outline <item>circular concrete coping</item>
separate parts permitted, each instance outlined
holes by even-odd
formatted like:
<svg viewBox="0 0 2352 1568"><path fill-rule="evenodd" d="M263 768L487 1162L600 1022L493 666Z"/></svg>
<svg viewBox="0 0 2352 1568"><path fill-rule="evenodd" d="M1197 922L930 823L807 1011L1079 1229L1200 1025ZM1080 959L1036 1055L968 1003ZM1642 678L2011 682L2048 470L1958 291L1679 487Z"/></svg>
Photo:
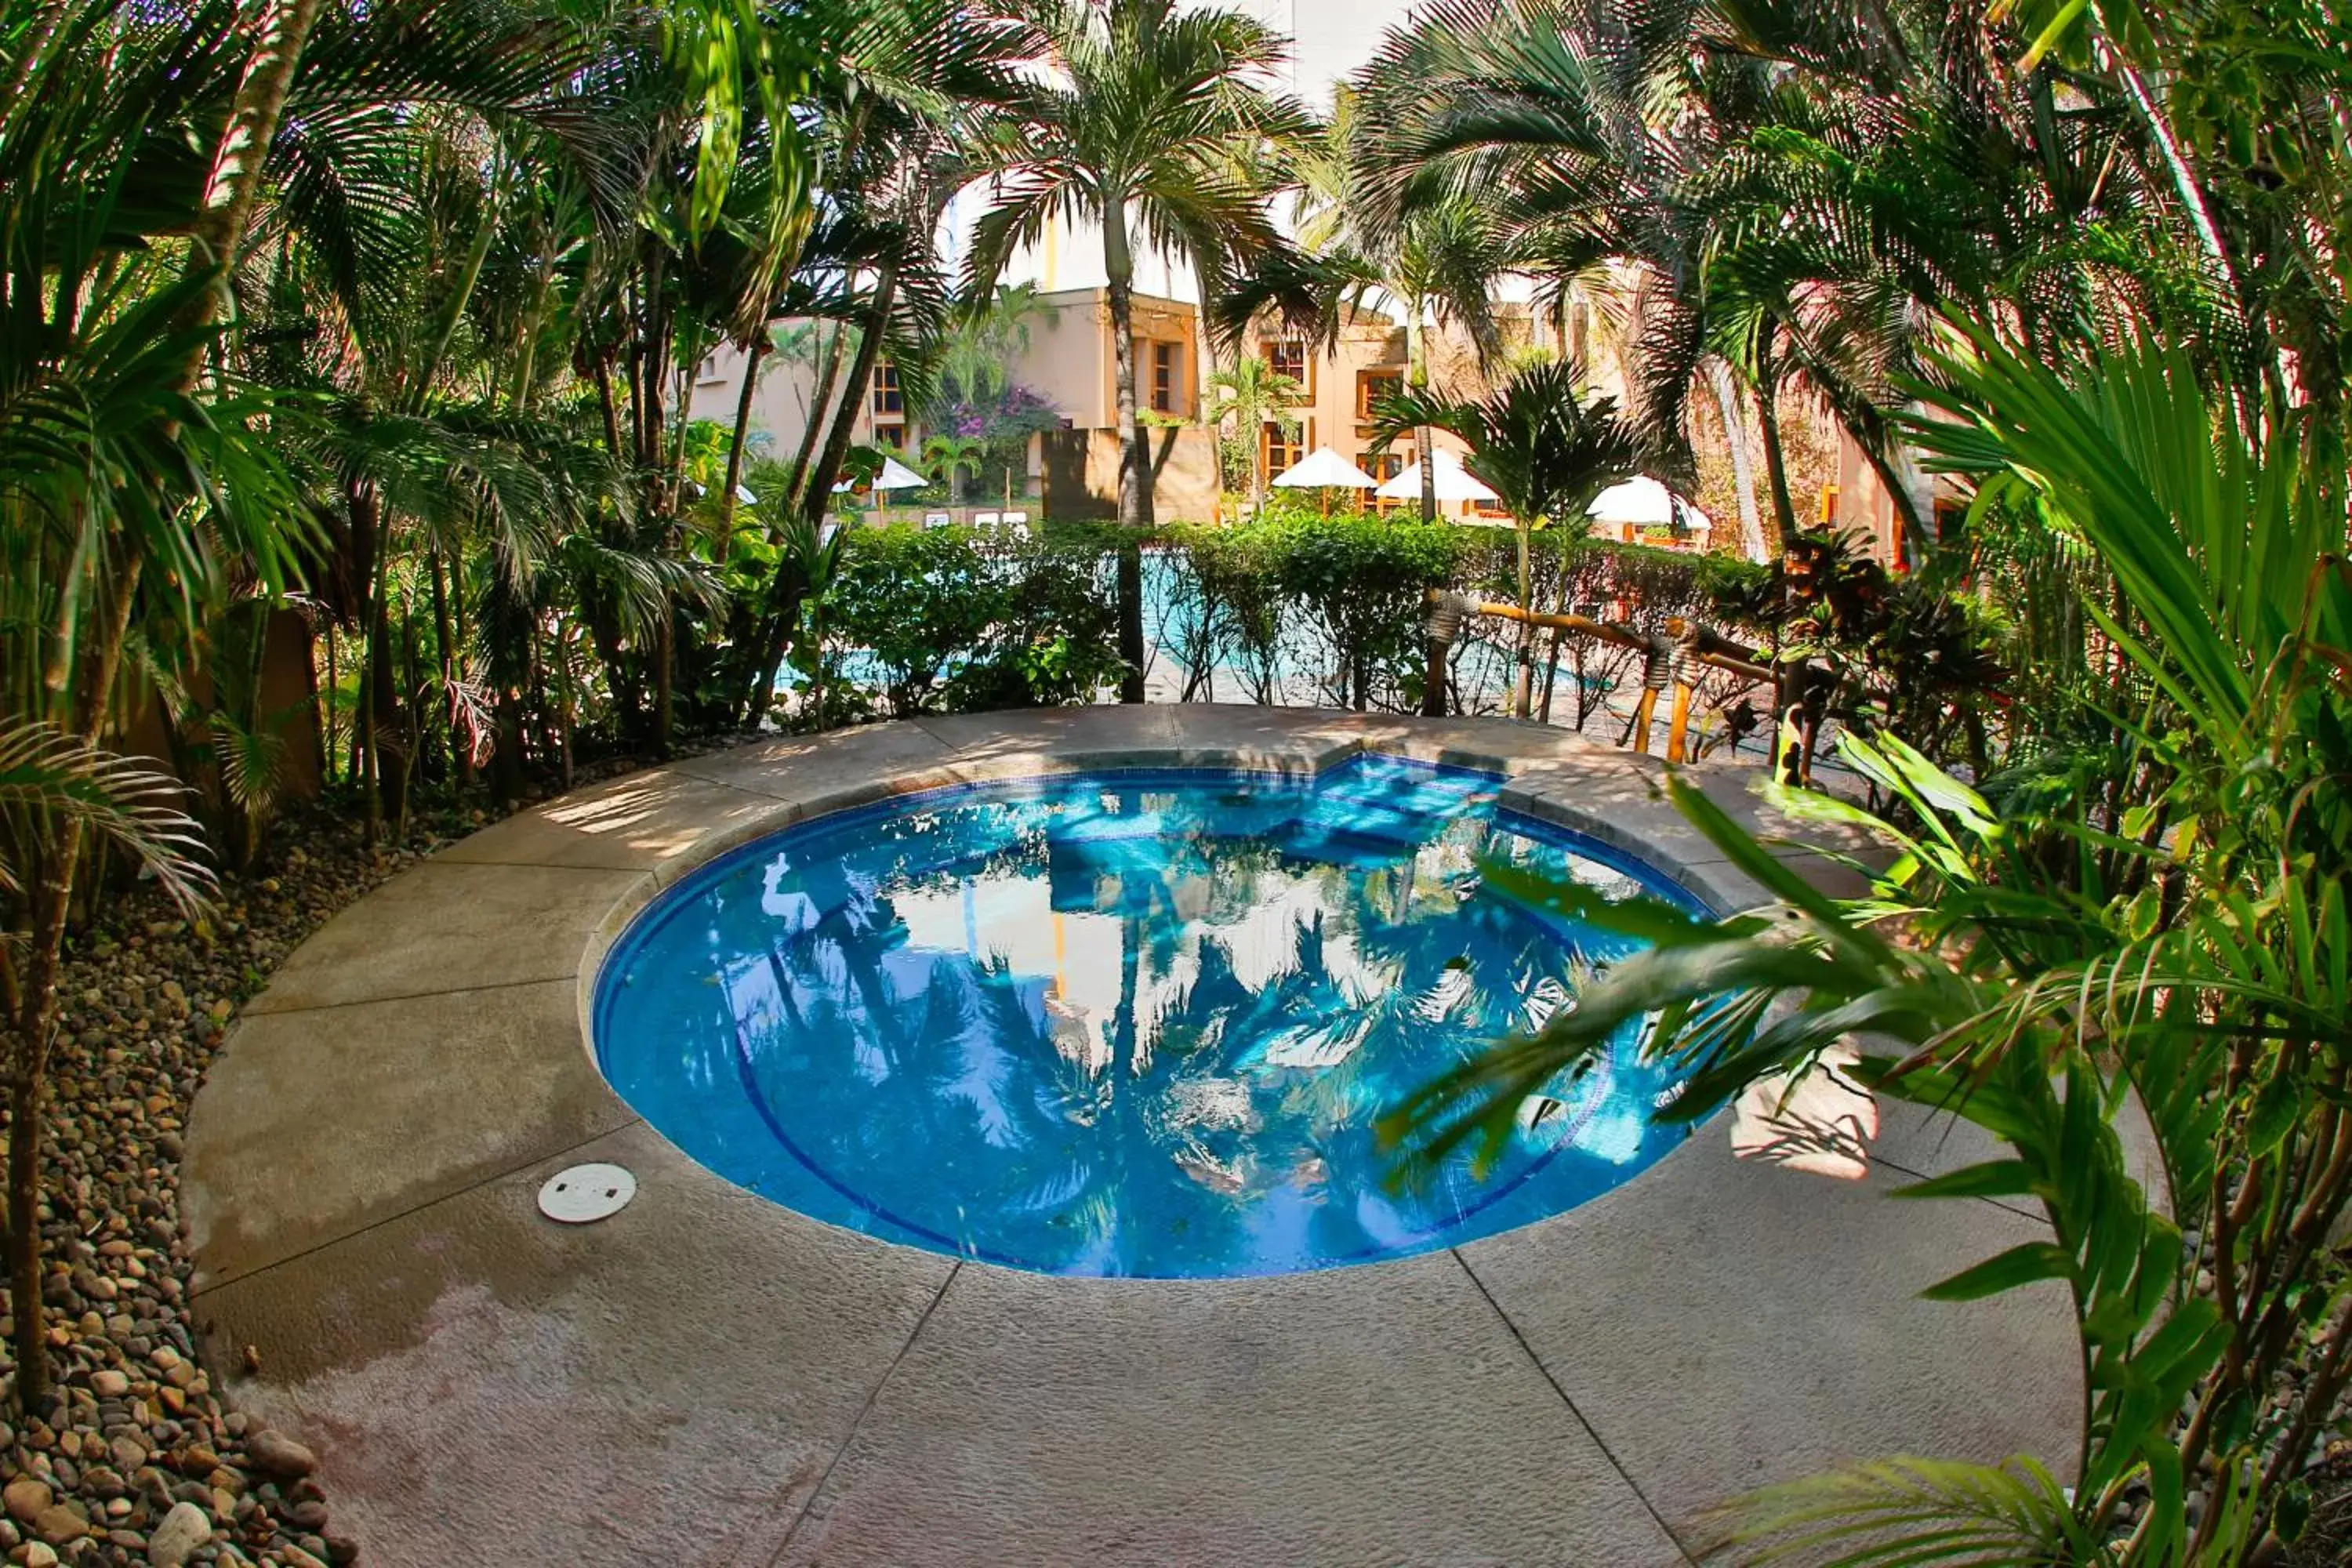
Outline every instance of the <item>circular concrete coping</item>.
<svg viewBox="0 0 2352 1568"><path fill-rule="evenodd" d="M1900 1453L2063 1462L2074 1449L2081 1388L2069 1310L2056 1284L1963 1306L1922 1302L1920 1288L2044 1230L2039 1215L1985 1200L1890 1205L1885 1189L1984 1156L1975 1131L1888 1105L1867 1176L1840 1181L1736 1156L1724 1118L1623 1187L1550 1220L1450 1249L1348 1269L1240 1280L1069 1280L883 1244L783 1210L704 1171L647 1128L596 1074L583 1025L598 960L632 916L677 877L733 847L807 817L916 788L1115 766L1218 766L1314 772L1365 750L1506 773L1505 804L1630 849L1721 910L1760 896L1662 800L1654 763L1538 726L1184 704L929 719L761 743L601 784L482 830L353 904L291 955L243 1016L194 1107L182 1179L209 1352L244 1406L315 1444L331 1505L374 1563L638 1564L1481 1562L1675 1565L1700 1549L1705 1510L1729 1494L1846 1460ZM537 1191L556 1170L594 1161L635 1173L635 1201L597 1225L561 1226L538 1213ZM1727 809L1769 827L1739 767L1688 770Z"/></svg>

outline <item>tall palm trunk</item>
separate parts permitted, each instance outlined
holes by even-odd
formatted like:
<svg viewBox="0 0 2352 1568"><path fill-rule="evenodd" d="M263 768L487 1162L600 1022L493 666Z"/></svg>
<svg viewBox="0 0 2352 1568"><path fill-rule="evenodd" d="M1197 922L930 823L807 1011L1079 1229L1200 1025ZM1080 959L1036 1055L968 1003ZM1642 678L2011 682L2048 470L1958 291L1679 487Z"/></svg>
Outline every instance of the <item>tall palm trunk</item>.
<svg viewBox="0 0 2352 1568"><path fill-rule="evenodd" d="M1426 392L1430 383L1426 352L1426 334L1422 322L1423 302L1416 298L1409 302L1406 326L1408 358L1407 382L1416 394ZM1433 428L1425 425L1415 428L1416 455L1421 475L1421 517L1424 522L1435 521L1437 514L1433 458Z"/></svg>
<svg viewBox="0 0 2352 1568"><path fill-rule="evenodd" d="M1797 521L1788 482L1777 401L1778 376L1773 353L1774 324L1769 318L1760 328L1758 347L1758 405L1759 434L1776 524L1783 543L1796 531Z"/></svg>
<svg viewBox="0 0 2352 1568"><path fill-rule="evenodd" d="M33 886L31 941L25 946L21 979L13 991L8 1188L8 1245L12 1324L16 1364L16 1395L20 1409L33 1415L46 1403L49 1373L42 1295L43 1274L40 1200L41 1122L47 1061L58 1018L58 986L63 943L86 837L79 821L62 824L47 874ZM136 558L126 563L112 599L99 618L98 640L82 664L80 689L72 701L70 729L87 744L95 745L103 731L142 572Z"/></svg>
<svg viewBox="0 0 2352 1568"><path fill-rule="evenodd" d="M541 224L534 217L531 227L532 247L539 254L532 303L519 330L518 350L508 395L509 407L526 412L533 403L536 387L538 353L546 325L551 299L555 259Z"/></svg>
<svg viewBox="0 0 2352 1568"><path fill-rule="evenodd" d="M850 445L861 398L871 379L889 318L896 307L898 270L896 261L886 261L879 267L842 404L831 420L823 447L814 464L803 463L803 486L798 503L803 517L820 522L831 500L831 488ZM780 559L769 582L758 630L747 722L755 729L764 721L787 648L791 625L798 611L800 590L792 563Z"/></svg>
<svg viewBox="0 0 2352 1568"><path fill-rule="evenodd" d="M862 400L866 396L890 316L896 308L898 266L894 259L877 267L875 287L841 404L831 421L824 447L807 476L802 501L803 515L820 520L830 501L830 493L850 446Z"/></svg>
<svg viewBox="0 0 2352 1568"><path fill-rule="evenodd" d="M380 538L380 504L373 484L352 478L346 480L345 496L352 544L361 586L360 642L362 647L355 712L355 754L360 760L352 772L362 791L362 843L373 849L381 833L381 812L378 712L375 696L375 680L380 660L378 627L383 592L383 551Z"/></svg>
<svg viewBox="0 0 2352 1568"><path fill-rule="evenodd" d="M506 181L502 174L493 175L489 207L483 212L448 299L444 302L427 353L415 367L407 402L412 408L422 408L480 279L489 248L500 229L496 200Z"/></svg>
<svg viewBox="0 0 2352 1568"><path fill-rule="evenodd" d="M471 785L471 747L459 731L457 684L458 677L457 651L450 618L441 552L436 546L429 555L430 583L436 644L439 655L442 703L448 733L452 778L461 792Z"/></svg>
<svg viewBox="0 0 2352 1568"><path fill-rule="evenodd" d="M1120 542L1118 563L1118 650L1126 668L1120 684L1120 701L1139 704L1145 700L1140 533L1154 524L1150 455L1138 416L1132 303L1133 266L1124 200L1115 198L1106 202L1103 221L1108 299L1113 329L1115 407L1121 458L1118 494L1118 521L1129 531Z"/></svg>
<svg viewBox="0 0 2352 1568"><path fill-rule="evenodd" d="M655 683L654 746L656 756L667 759L670 753L674 723L675 656L676 632L675 616L668 605L663 605L655 630Z"/></svg>
<svg viewBox="0 0 2352 1568"><path fill-rule="evenodd" d="M550 631L550 652L556 674L555 688L556 705L555 728L562 787L567 792L573 787L574 773L572 738L576 721L576 701L569 651L561 622Z"/></svg>
<svg viewBox="0 0 2352 1568"><path fill-rule="evenodd" d="M320 0L279 0L270 5L238 87L226 127L215 147L197 217L190 229L192 261L221 268L198 306L203 325L222 319L230 302L230 271L258 188L261 168L274 137L296 69L320 7ZM200 345L191 356L186 373L192 380L202 352Z"/></svg>
<svg viewBox="0 0 2352 1568"><path fill-rule="evenodd" d="M331 616L321 620L327 670L326 694L320 705L319 728L321 733L320 753L323 783L330 785L336 782L336 727L334 721L335 706L340 697L340 680L333 620Z"/></svg>
<svg viewBox="0 0 2352 1568"><path fill-rule="evenodd" d="M593 377L596 386L608 453L617 461L625 460L619 425L617 407L613 384L611 354L608 351L598 353L593 363Z"/></svg>
<svg viewBox="0 0 2352 1568"><path fill-rule="evenodd" d="M1748 442L1746 426L1730 366L1720 358L1709 358L1708 379L1724 427L1734 470L1735 486L1744 552L1752 563L1768 559L1757 498L1754 466Z"/></svg>
<svg viewBox="0 0 2352 1568"><path fill-rule="evenodd" d="M367 705L370 715L370 767L374 778L370 799L375 802L379 823L387 818L397 825L405 822L408 773L414 754L404 747L398 767L387 765L384 754L387 730L397 735L405 728L394 642L389 617L388 549L379 541L374 592L372 595L368 645Z"/></svg>
<svg viewBox="0 0 2352 1568"><path fill-rule="evenodd" d="M2098 47L2126 89L2126 97L2157 147L2213 272L2234 307L2243 305L2237 277L2206 194L2147 79L2110 40L2116 36L2104 4L2092 5L2104 37L2098 39Z"/></svg>
<svg viewBox="0 0 2352 1568"><path fill-rule="evenodd" d="M843 360L845 341L850 327L845 322L835 324L808 407L801 445L793 466L794 501L797 505L806 493L820 433L829 430L835 387Z"/></svg>
<svg viewBox="0 0 2352 1568"><path fill-rule="evenodd" d="M402 624L400 629L401 668L404 675L402 689L408 695L402 710L403 746L399 771L400 787L394 829L394 841L406 841L410 826L410 808L424 757L424 719L420 699L424 689L415 611L414 578L404 594Z"/></svg>
<svg viewBox="0 0 2352 1568"><path fill-rule="evenodd" d="M772 346L765 330L747 346L742 386L731 432L720 509L719 558L722 563L731 558L731 537L743 463L744 449L762 360Z"/></svg>
<svg viewBox="0 0 2352 1568"><path fill-rule="evenodd" d="M1205 309L1196 313L1192 412L1196 420L1202 420L1210 385L1223 367L1216 352L1216 335L1211 330L1211 312ZM1217 521L1222 521L1222 497L1224 477L1221 418L1202 422L1211 445L1211 464L1214 488L1218 494L1216 502ZM1253 472L1256 471L1254 458Z"/></svg>
<svg viewBox="0 0 2352 1568"><path fill-rule="evenodd" d="M1510 716L1523 720L1530 716L1537 629L1532 617L1536 608L1532 597L1531 540L1536 519L1523 516L1517 521L1516 536L1519 603L1529 617L1520 622L1517 675Z"/></svg>

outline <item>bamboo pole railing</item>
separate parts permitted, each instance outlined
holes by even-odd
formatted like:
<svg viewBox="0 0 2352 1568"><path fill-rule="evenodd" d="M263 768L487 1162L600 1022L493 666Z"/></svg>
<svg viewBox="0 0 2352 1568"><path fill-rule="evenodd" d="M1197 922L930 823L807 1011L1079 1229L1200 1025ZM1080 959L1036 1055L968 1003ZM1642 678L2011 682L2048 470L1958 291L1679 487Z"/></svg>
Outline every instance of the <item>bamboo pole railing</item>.
<svg viewBox="0 0 2352 1568"><path fill-rule="evenodd" d="M1480 616L1593 637L1643 652L1646 658L1643 695L1635 714L1633 748L1646 752L1658 695L1670 688L1674 693L1668 731L1667 762L1686 761L1693 686L1686 677L1689 663L1696 661L1768 685L1777 681L1775 670L1758 660L1755 651L1684 617L1669 617L1663 635L1646 634L1625 623L1600 621L1573 614L1530 611L1510 603L1471 599L1468 595L1433 590L1428 596L1432 609L1425 628L1430 651L1423 712L1443 715L1446 653L1466 618Z"/></svg>

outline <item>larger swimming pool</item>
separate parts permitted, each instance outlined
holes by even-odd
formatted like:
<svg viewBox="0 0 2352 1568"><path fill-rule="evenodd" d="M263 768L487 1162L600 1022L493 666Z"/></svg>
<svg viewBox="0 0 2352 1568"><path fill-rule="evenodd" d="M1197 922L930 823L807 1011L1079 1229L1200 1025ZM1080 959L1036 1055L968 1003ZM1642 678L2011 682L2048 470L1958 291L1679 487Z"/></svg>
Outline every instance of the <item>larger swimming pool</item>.
<svg viewBox="0 0 2352 1568"><path fill-rule="evenodd" d="M1267 773L1118 771L925 792L819 818L733 852L665 891L614 946L597 979L592 1031L603 1071L649 1123L713 1172L806 1215L907 1245L1052 1274L1174 1278L1265 1275L1356 1264L1452 1245L1558 1214L1627 1181L1680 1139L1651 1115L1675 1088L1629 1029L1602 1061L1528 1101L1509 1155L1483 1178L1460 1163L1413 1191L1391 1192L1372 1123L1412 1089L1497 1037L1538 1025L1633 944L1507 899L1481 879L1487 859L1538 868L1619 894L1686 895L1646 866L1565 830L1497 809L1494 775L1363 756L1310 780Z"/></svg>

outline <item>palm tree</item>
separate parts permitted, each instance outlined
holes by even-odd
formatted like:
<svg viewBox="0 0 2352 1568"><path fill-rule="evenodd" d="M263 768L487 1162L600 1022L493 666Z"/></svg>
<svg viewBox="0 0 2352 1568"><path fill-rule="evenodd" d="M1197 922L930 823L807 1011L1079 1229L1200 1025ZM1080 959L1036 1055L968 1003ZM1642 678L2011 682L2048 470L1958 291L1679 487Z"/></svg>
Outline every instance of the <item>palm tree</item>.
<svg viewBox="0 0 2352 1568"><path fill-rule="evenodd" d="M802 251L800 269L778 312L834 322L789 498L813 523L820 523L849 451L876 367L887 352L910 404L920 406L933 385L940 346L948 341L954 303L938 256L935 235L948 202L971 179L975 148L998 139L1010 105L1025 94L1016 72L1042 47L1034 29L1015 18L949 0L829 0L822 19L811 19L828 37L827 59L809 93L825 163L824 209ZM758 721L772 699L799 592L781 563L739 619L724 678L732 710Z"/></svg>
<svg viewBox="0 0 2352 1568"><path fill-rule="evenodd" d="M969 475L976 482L980 473L980 463L986 451L986 444L978 437L935 435L926 440L923 456L933 467L935 475L945 481L952 492L959 469Z"/></svg>
<svg viewBox="0 0 2352 1568"><path fill-rule="evenodd" d="M1261 83L1285 58L1280 37L1253 18L1223 9L1180 10L1173 0L1045 0L1036 14L1046 40L1049 78L1032 96L1019 131L984 150L982 163L994 204L976 224L968 270L975 287L992 286L1019 246L1037 242L1051 225L1069 218L1098 224L1103 237L1120 449L1118 521L1133 531L1151 527L1153 473L1138 411L1133 302L1135 242L1185 258L1203 280L1203 298L1213 297L1241 260L1281 245L1269 211L1269 190L1248 165L1259 149L1297 141L1309 127L1305 110ZM1139 542L1123 546L1119 562L1120 651L1129 667L1120 688L1123 701L1142 701L1145 658Z"/></svg>
<svg viewBox="0 0 2352 1568"><path fill-rule="evenodd" d="M2352 1286L2326 1257L2323 1235L2352 1204L2342 1085L2352 1079L2345 908L2351 856L2352 578L2342 570L2347 519L2335 436L2272 410L2242 428L2232 387L2204 391L2193 355L2139 339L2066 375L1979 331L1936 366L1946 384L1911 434L1995 502L2030 495L2042 515L2113 570L2082 583L2084 614L2117 629L2110 677L2085 706L2130 705L2156 721L2114 727L2123 800L2096 787L1988 799L1891 734L1842 742L1848 761L1902 805L1899 823L1815 797L1782 797L1803 817L1866 826L1895 853L1895 868L1861 900L1828 899L1686 783L1669 786L1693 824L1767 889L1769 907L1716 923L1662 909L1594 919L1657 939L1533 1036L1500 1045L1419 1093L1389 1124L1429 1158L1470 1142L1499 1149L1522 1097L1635 1016L1662 1016L1653 1050L1687 1078L1666 1120L1694 1123L1768 1075L1802 1073L1870 1019L1865 1077L1874 1089L1972 1121L2007 1146L1992 1158L1907 1190L1915 1197L2004 1194L2045 1207L2042 1237L1958 1273L1926 1294L1962 1301L2053 1280L2074 1310L2088 1387L2066 1488L2043 1471L1946 1460L1874 1463L1750 1498L1730 1516L1766 1556L1879 1564L1949 1560L2231 1565L2279 1558L2302 1513L2293 1488L2352 1377ZM2154 1201L2115 1125L2126 1104L2145 1126L2166 1184ZM1592 908L1579 892L1525 881L1516 890L1565 914Z"/></svg>
<svg viewBox="0 0 2352 1568"><path fill-rule="evenodd" d="M979 403L1001 395L1007 385L1009 363L1028 352L1034 342L1033 323L1047 312L1034 281L1013 285L999 285L992 293L971 303L959 314L950 336L939 353L938 373L943 385L950 384L966 402Z"/></svg>
<svg viewBox="0 0 2352 1568"><path fill-rule="evenodd" d="M1640 471L1644 448L1607 397L1587 400L1575 366L1555 360L1517 370L1496 392L1479 401L1453 400L1410 389L1391 395L1378 408L1378 445L1382 447L1411 429L1442 428L1462 438L1474 449L1466 466L1497 492L1516 521L1520 604L1532 613L1531 535L1543 523L1580 530L1592 501L1603 489ZM1534 624L1523 622L1513 713L1523 718L1529 712L1534 665Z"/></svg>
<svg viewBox="0 0 2352 1568"><path fill-rule="evenodd" d="M539 454L566 452L573 444L536 412L545 347L567 312L552 255L565 247L552 223L569 219L590 231L574 256L621 225L645 151L619 110L624 70L583 81L601 45L583 29L525 15L503 17L430 5L357 13L333 8L314 25L306 67L290 86L272 213L292 242L274 249L237 344L249 370L334 399L333 432L303 447L308 478L341 527L323 596L335 614L357 620L366 655L359 714L371 842L384 813L401 819L423 724L396 675L394 535L424 518L389 506L392 492L432 496L436 525L415 535L426 546L445 700L460 664L445 578L464 564L463 520L479 512L469 482L512 495ZM517 258L503 248L519 226L529 230L538 256ZM423 483L436 459L454 466Z"/></svg>
<svg viewBox="0 0 2352 1568"><path fill-rule="evenodd" d="M1560 291L1600 268L1616 273L1628 300L1629 414L1664 453L1683 443L1686 403L1695 381L1715 381L1727 428L1748 423L1717 369L1738 372L1765 403L1791 372L1822 400L1877 471L1907 528L1919 531L1895 423L1929 322L1948 300L1999 301L2024 321L2055 321L2085 262L2113 247L2084 241L2084 225L2134 211L2129 171L2100 174L2115 145L2059 114L2046 76L2005 102L1986 83L1999 44L1950 32L1937 15L1902 4L1865 13L1769 0L1726 13L1693 4L1635 5L1622 0L1439 0L1384 44L1360 80L1366 105L1356 184L1370 223L1388 226L1464 199L1483 203L1517 258ZM1763 430L1767 469L1779 468L1777 429Z"/></svg>
<svg viewBox="0 0 2352 1568"><path fill-rule="evenodd" d="M102 868L90 846L111 840L139 855L185 901L202 895L190 826L160 782L110 756L100 742L124 712L123 661L142 608L192 636L202 607L223 599L234 573L282 587L308 531L288 510L288 483L263 431L297 410L234 383L199 391L199 368L220 342L224 271L235 265L261 174L250 146L273 135L309 16L275 17L251 47L227 28L187 47L169 28L115 28L106 5L68 5L11 68L17 89L0 110L0 313L44 325L0 342L0 626L6 629L0 689L0 886L16 939L0 951L10 1105L7 1244L19 1405L42 1408L48 1356L41 1304L40 1136L63 942L77 887ZM129 168L160 121L193 132L191 100L207 92L217 134L208 166L142 182L127 203L124 182L89 180L91 168ZM199 243L184 265L162 241L166 231L194 232Z"/></svg>
<svg viewBox="0 0 2352 1568"><path fill-rule="evenodd" d="M1332 119L1298 157L1300 254L1275 251L1215 302L1223 334L1236 336L1269 310L1326 348L1336 343L1346 325L1370 312L1393 313L1403 329L1406 353L1405 386L1420 394L1431 386L1430 337L1433 330L1453 326L1466 333L1483 368L1501 348L1494 300L1496 287L1508 268L1509 249L1484 204L1468 196L1420 205L1391 218L1369 199L1360 170L1368 144L1359 94L1344 86L1336 92ZM1433 468L1423 462L1421 517L1431 521L1437 516ZM1416 432L1416 455L1430 451L1429 431Z"/></svg>
<svg viewBox="0 0 2352 1568"><path fill-rule="evenodd" d="M1259 435L1266 425L1275 425L1286 438L1296 440L1302 425L1294 408L1306 389L1297 378L1277 372L1263 358L1244 354L1232 367L1209 376L1210 406L1204 410L1205 422L1215 429L1226 417L1234 420L1236 442L1247 451L1254 510L1263 509L1267 478Z"/></svg>

